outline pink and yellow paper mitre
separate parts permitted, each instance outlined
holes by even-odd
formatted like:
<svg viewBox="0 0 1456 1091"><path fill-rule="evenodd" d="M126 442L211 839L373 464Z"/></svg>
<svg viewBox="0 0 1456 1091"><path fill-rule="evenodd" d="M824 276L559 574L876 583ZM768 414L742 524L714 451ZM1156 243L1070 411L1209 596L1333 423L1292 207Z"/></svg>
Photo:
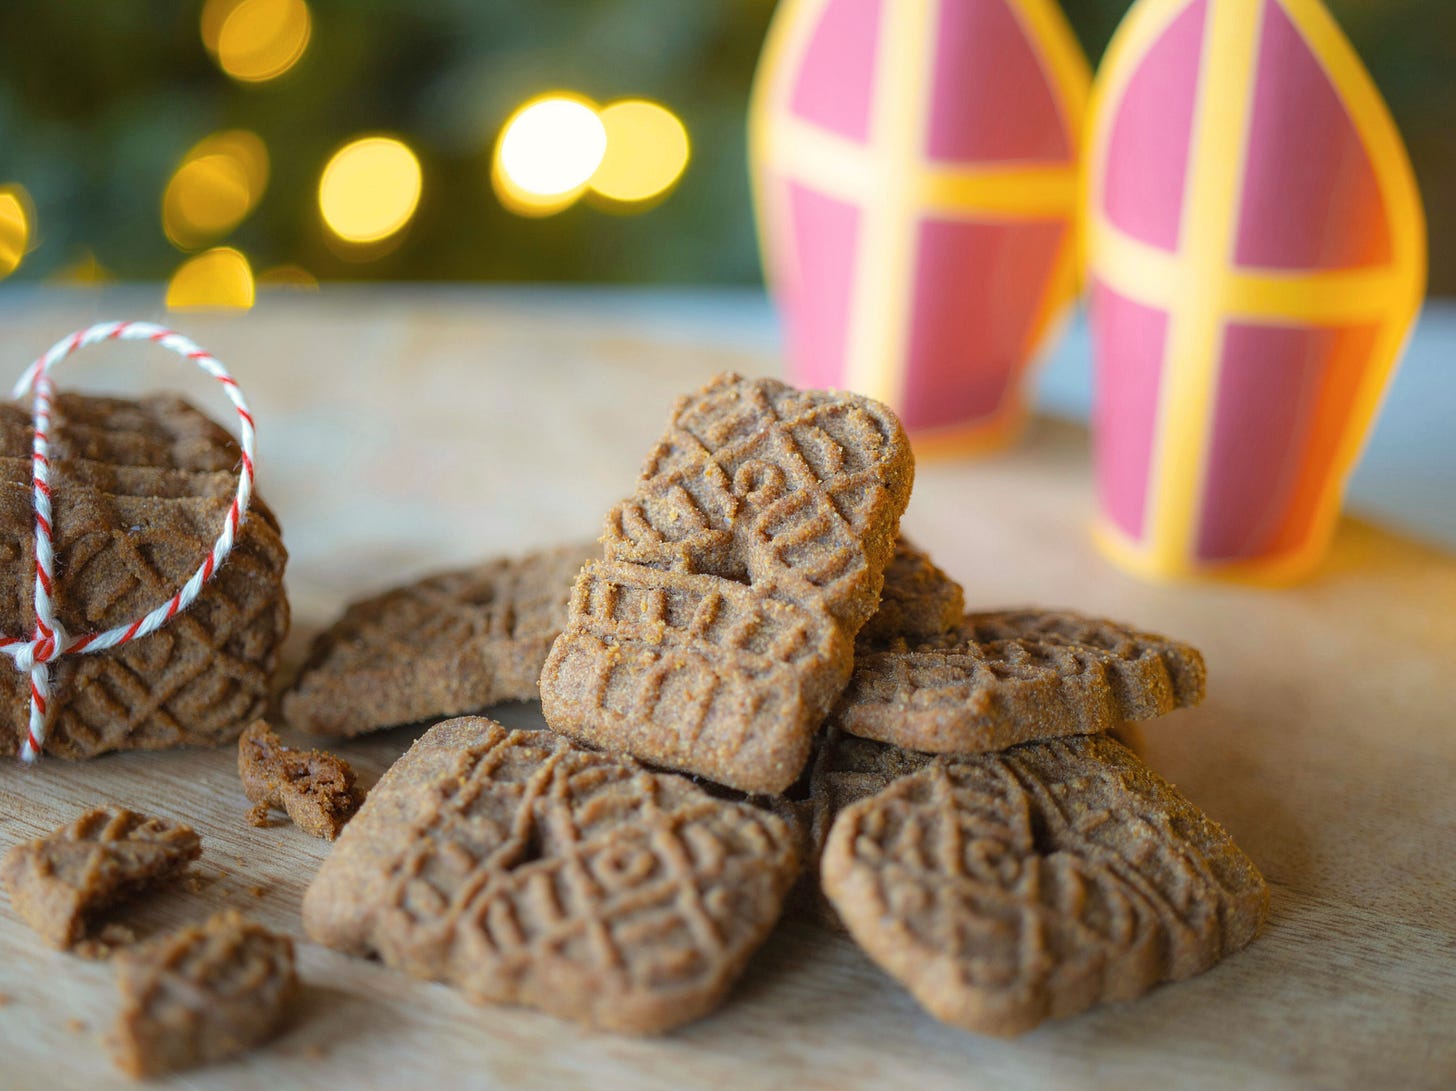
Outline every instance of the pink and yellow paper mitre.
<svg viewBox="0 0 1456 1091"><path fill-rule="evenodd" d="M1113 559L1142 574L1165 577L1208 574L1276 580L1298 577L1320 563L1338 517L1342 494L1422 299L1426 262L1423 215L1409 160L1385 105L1353 50L1319 0L1138 0L1118 32L1097 77L1089 126L1084 227L1097 373L1094 419L1101 543Z"/></svg>
<svg viewBox="0 0 1456 1091"><path fill-rule="evenodd" d="M1075 221L1080 140L1090 79L1087 66L1055 0L782 0L765 46L750 111L750 148L764 264L784 322L790 377L805 386L850 388L893 405L921 448L939 439L991 445L1015 431L1024 417L1024 372L1075 293Z"/></svg>

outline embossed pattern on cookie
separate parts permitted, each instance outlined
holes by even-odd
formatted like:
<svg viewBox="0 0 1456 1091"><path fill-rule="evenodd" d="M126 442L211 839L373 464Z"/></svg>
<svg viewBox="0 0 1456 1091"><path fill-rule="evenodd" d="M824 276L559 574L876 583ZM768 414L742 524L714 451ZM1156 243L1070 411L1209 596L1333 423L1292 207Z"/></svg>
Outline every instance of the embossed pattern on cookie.
<svg viewBox="0 0 1456 1091"><path fill-rule="evenodd" d="M179 398L153 396L136 401L61 393L55 401L50 435L58 618L70 633L79 634L125 623L166 602L209 552L235 489L238 447L226 430ZM49 755L79 759L116 749L209 745L230 740L265 709L278 650L290 623L283 578L287 556L274 515L256 496L231 554L193 604L151 635L100 653L66 656L53 666L54 712L46 747ZM31 503L31 423L29 413L13 403L0 408L0 546L0 634L28 634L34 624L34 514ZM18 753L28 721L29 675L0 669L0 754Z"/></svg>
<svg viewBox="0 0 1456 1091"><path fill-rule="evenodd" d="M938 759L838 814L821 861L824 889L856 941L938 1019L980 1033L1011 1036L1106 1001L1134 999L1158 983L1199 974L1254 939L1267 913L1268 891L1257 869L1222 829L1119 743L1099 735L1024 745L995 755Z"/></svg>
<svg viewBox="0 0 1456 1091"><path fill-rule="evenodd" d="M191 925L119 953L114 960L122 1004L108 1041L118 1066L135 1078L154 1076L218 1060L265 1042L281 1029L298 990L291 939L271 933L232 909L212 916L203 926Z"/></svg>
<svg viewBox="0 0 1456 1091"><path fill-rule="evenodd" d="M7 889L15 912L51 946L67 949L84 939L92 915L109 905L178 873L201 854L200 838L189 826L119 808L95 808L45 837L13 846L0 861L0 880Z"/></svg>
<svg viewBox="0 0 1456 1091"><path fill-rule="evenodd" d="M553 641L565 625L571 587L584 562L598 555L600 547L594 542L568 545L436 574L352 605L336 623L315 639L299 679L282 700L283 716L292 726L318 734L350 736L385 727L476 711L497 703L538 697L537 679Z"/></svg>
<svg viewBox="0 0 1456 1091"><path fill-rule="evenodd" d="M676 404L667 435L650 454L635 493L607 516L604 559L587 564L574 588L567 628L554 644L541 677L543 712L554 730L667 767L693 772L744 791L777 792L791 785L808 760L814 734L850 675L855 636L875 610L914 473L910 448L894 415L873 401L848 394L798 391L779 382L725 375Z"/></svg>
<svg viewBox="0 0 1456 1091"><path fill-rule="evenodd" d="M475 1000L526 1005L603 1029L652 1034L699 1017L715 1007L776 920L800 862L794 835L785 820L752 804L716 798L682 776L648 771L631 760L588 751L551 732L511 731L490 720L468 716L434 726L386 773L342 835L304 898L304 924L310 938L349 953L375 953L396 970L458 986Z"/></svg>
<svg viewBox="0 0 1456 1091"><path fill-rule="evenodd" d="M922 644L899 642L879 648L860 649L851 682L833 711L832 721L849 733L923 751L942 753L986 752L1037 739L1109 731L1128 720L1149 719L1203 700L1206 672L1201 655L1191 646L1113 622L1062 611L1019 610L968 614L952 634Z"/></svg>

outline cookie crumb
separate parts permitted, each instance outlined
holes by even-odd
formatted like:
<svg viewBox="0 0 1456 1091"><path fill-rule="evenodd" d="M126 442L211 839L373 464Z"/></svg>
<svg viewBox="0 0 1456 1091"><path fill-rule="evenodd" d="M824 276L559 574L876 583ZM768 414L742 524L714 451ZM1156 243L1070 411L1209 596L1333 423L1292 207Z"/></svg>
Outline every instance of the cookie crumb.
<svg viewBox="0 0 1456 1091"><path fill-rule="evenodd" d="M255 898L262 899L267 892L267 888L261 885L254 885L248 888L249 893Z"/></svg>
<svg viewBox="0 0 1456 1091"><path fill-rule="evenodd" d="M333 841L357 809L363 797L356 784L355 773L346 761L321 750L300 750L284 746L264 720L254 722L239 739L238 770L246 796L254 805L247 813L247 819L254 827L267 825L269 809L283 809L294 824L308 834Z"/></svg>
<svg viewBox="0 0 1456 1091"><path fill-rule="evenodd" d="M138 938L131 928L115 922L105 924L95 938L85 940L75 946L74 951L78 956L92 960L103 960L109 958L117 949L134 944Z"/></svg>
<svg viewBox="0 0 1456 1091"><path fill-rule="evenodd" d="M69 1032L76 1033L83 1033L88 1030L88 1025L83 1020L73 1017L66 1020L65 1027Z"/></svg>
<svg viewBox="0 0 1456 1091"><path fill-rule="evenodd" d="M0 993L0 1008L6 1007L12 1003L14 998L10 995L5 993Z"/></svg>

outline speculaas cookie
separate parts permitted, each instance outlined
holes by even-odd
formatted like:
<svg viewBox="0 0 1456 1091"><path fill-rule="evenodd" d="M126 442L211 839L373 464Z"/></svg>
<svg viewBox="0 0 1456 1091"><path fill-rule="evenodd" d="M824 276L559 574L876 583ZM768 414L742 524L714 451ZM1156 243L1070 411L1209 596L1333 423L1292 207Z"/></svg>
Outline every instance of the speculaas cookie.
<svg viewBox="0 0 1456 1091"><path fill-rule="evenodd" d="M881 646L900 640L915 642L939 639L959 626L964 612L964 594L961 586L936 565L927 554L901 537L897 542L894 554L884 573L884 583L877 611L858 633L857 650Z"/></svg>
<svg viewBox="0 0 1456 1091"><path fill-rule="evenodd" d="M898 778L917 771L934 758L930 756L848 735L831 726L819 738L806 780L789 794L787 805L801 835L801 845L806 864L791 898L791 904L829 927L843 932L844 926L822 890L819 872L823 849L835 817L843 809L886 788Z"/></svg>
<svg viewBox="0 0 1456 1091"><path fill-rule="evenodd" d="M992 752L1025 741L1110 730L1125 721L1152 718L1202 701L1206 673L1201 655L1188 645L1108 621L1062 611L1022 610L969 614L951 634L922 643L899 641L877 648L860 647L852 678L830 720L849 733L921 751L948 753Z"/></svg>
<svg viewBox="0 0 1456 1091"><path fill-rule="evenodd" d="M483 717L449 720L432 728L385 774L340 838L303 899L304 928L314 941L354 954L376 953L392 968L457 986L476 1000L526 1005L600 1028L637 1033L658 1032L702 1016L716 1005L775 922L799 864L796 841L785 820L752 804L715 797L684 777L645 770L632 760L589 751L551 732L513 731Z"/></svg>
<svg viewBox="0 0 1456 1091"><path fill-rule="evenodd" d="M215 915L204 924L186 927L117 954L114 963L122 1004L109 1041L117 1065L134 1078L154 1076L219 1060L265 1042L281 1030L298 989L291 939L271 933L232 909Z"/></svg>
<svg viewBox="0 0 1456 1091"><path fill-rule="evenodd" d="M1103 736L1082 736L1020 746L998 754L936 759L838 813L821 860L823 887L856 941L937 1018L982 1034L1013 1035L1104 1001L1133 999L1162 981L1182 979L1205 970L1254 939L1267 913L1268 892L1258 870L1222 829L1119 743Z"/></svg>
<svg viewBox="0 0 1456 1091"><path fill-rule="evenodd" d="M666 435L649 456L634 495L607 515L603 559L586 565L574 588L567 628L554 644L541 677L543 713L554 730L667 767L688 771L745 791L778 793L793 783L808 760L814 735L850 675L856 635L875 610L913 478L913 455L899 423L888 409L865 398L843 393L799 391L773 380L745 380L729 373L676 403Z"/></svg>
<svg viewBox="0 0 1456 1091"><path fill-rule="evenodd" d="M269 810L281 808L298 828L315 837L333 840L354 814L362 799L352 767L343 759L323 751L286 748L266 722L259 719L239 737L238 772L246 797L254 805L247 815L249 822L256 826L267 825Z"/></svg>
<svg viewBox="0 0 1456 1091"><path fill-rule="evenodd" d="M56 397L50 432L57 614L67 631L76 635L125 624L167 601L193 573L212 547L236 488L237 445L227 431L179 398L151 397L137 401L63 394ZM256 497L231 554L192 604L152 635L98 653L64 656L53 666L53 714L45 751L52 755L79 759L111 750L216 743L230 740L263 711L290 613L282 584L286 555L274 515ZM2 634L28 637L34 627L34 516L31 499L31 422L27 409L0 403L0 625ZM16 754L26 734L30 676L0 663L0 754Z"/></svg>
<svg viewBox="0 0 1456 1091"><path fill-rule="evenodd" d="M96 808L43 838L13 846L0 862L0 874L16 913L50 945L64 950L84 939L92 914L175 874L201 855L200 837L189 827L169 820L146 816L121 808Z"/></svg>
<svg viewBox="0 0 1456 1091"><path fill-rule="evenodd" d="M824 896L820 880L820 860L836 815L854 803L878 794L899 778L913 774L934 760L934 755L905 750L900 747L854 736L832 727L821 737L801 799L790 801L794 808L793 817L803 832L806 864L794 897L795 904L806 909L822 923L840 931L845 929L830 901ZM1123 723L1105 733L1138 755L1142 750L1142 740L1136 724Z"/></svg>
<svg viewBox="0 0 1456 1091"><path fill-rule="evenodd" d="M446 572L389 591L351 606L342 618L315 640L299 679L283 699L282 714L290 725L313 733L350 736L379 728L477 711L499 702L537 698L537 681L551 644L564 626L572 585L584 562L600 553L595 542L568 545Z"/></svg>

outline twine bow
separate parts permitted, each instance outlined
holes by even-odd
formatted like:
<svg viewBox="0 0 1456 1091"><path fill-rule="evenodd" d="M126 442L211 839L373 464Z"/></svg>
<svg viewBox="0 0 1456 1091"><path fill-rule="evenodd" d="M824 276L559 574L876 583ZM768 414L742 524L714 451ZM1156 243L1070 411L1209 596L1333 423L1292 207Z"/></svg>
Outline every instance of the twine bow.
<svg viewBox="0 0 1456 1091"><path fill-rule="evenodd" d="M33 391L33 500L35 516L35 627L31 638L0 637L0 652L10 656L19 670L30 674L31 690L28 731L20 756L25 762L34 762L42 751L52 713L51 664L64 655L98 652L150 635L193 602L233 548L237 532L247 512L253 488L255 435L253 418L238 384L217 359L182 335L161 326L143 322L99 323L61 340L26 369L11 394L17 401ZM150 341L188 360L217 380L234 406L240 422L241 463L238 486L219 535L208 555L177 593L139 619L107 630L76 636L68 634L56 616L54 602L54 563L49 452L50 415L55 389L49 374L52 367L84 346L111 340Z"/></svg>

